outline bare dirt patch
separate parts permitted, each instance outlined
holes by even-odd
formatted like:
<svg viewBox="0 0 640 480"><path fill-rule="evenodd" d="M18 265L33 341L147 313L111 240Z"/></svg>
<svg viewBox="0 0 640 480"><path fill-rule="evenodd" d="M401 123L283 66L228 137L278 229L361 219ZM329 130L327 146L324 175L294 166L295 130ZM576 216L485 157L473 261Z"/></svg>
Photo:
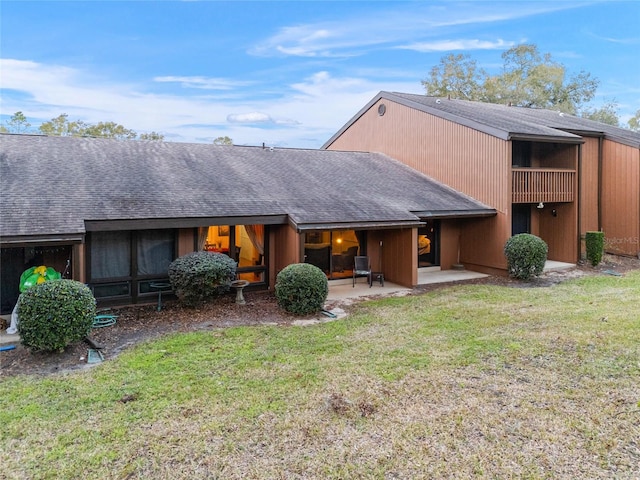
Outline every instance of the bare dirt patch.
<svg viewBox="0 0 640 480"><path fill-rule="evenodd" d="M245 293L246 305L236 305L234 294L228 294L210 303L194 309L182 307L177 301L168 301L159 313L155 304L114 309L109 312L119 315L115 325L93 329L90 336L91 340L99 345L106 361L113 358L127 348L169 333L184 332L241 326L275 325L288 326L299 324L301 317L290 314L277 306L276 299L272 292L250 292ZM45 375L86 368L89 344L82 342L70 346L62 353L34 353L17 343L14 350L0 352L0 376L27 375ZM547 287L570 279L591 275L623 275L627 271L640 269L640 260L635 258L611 256L607 255L598 267L582 264L570 270L553 271L526 282L514 280L507 277L490 277L462 282L466 284L488 284L519 288ZM436 289L448 287L452 284L433 284L416 287L411 294L418 295ZM351 300L340 304L330 304L327 308L341 307L348 311Z"/></svg>

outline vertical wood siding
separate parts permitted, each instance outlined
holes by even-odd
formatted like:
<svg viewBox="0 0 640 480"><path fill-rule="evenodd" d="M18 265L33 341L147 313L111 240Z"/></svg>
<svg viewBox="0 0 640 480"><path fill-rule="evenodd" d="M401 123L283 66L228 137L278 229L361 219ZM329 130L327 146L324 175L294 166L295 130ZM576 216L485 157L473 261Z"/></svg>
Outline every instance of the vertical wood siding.
<svg viewBox="0 0 640 480"><path fill-rule="evenodd" d="M404 229L380 230L367 232L367 254L370 259L372 270L384 272L385 280L407 287L411 287L417 285L417 255L413 253L417 251L417 228L406 228ZM380 248L380 241L384 242Z"/></svg>
<svg viewBox="0 0 640 480"><path fill-rule="evenodd" d="M511 233L510 207L511 203L511 143L478 131L390 101L382 99L374 105L335 140L329 148L333 150L354 150L384 153L433 178L498 210L498 217L464 222L464 233L461 237L460 254L461 261L477 268L484 266L502 268L507 266L501 249ZM450 238L441 245L441 255L447 262L458 254L458 241ZM379 103L383 103L387 106L385 116L379 116L377 112Z"/></svg>
<svg viewBox="0 0 640 480"><path fill-rule="evenodd" d="M640 252L640 150L605 139L603 143L602 192L602 226L605 233L606 250L611 253L637 256Z"/></svg>
<svg viewBox="0 0 640 480"><path fill-rule="evenodd" d="M509 208L510 192L511 143L441 118L382 99L366 112L328 147L333 150L358 150L384 153L445 184L503 212ZM385 103L387 108L384 116L378 116L377 109L379 103Z"/></svg>
<svg viewBox="0 0 640 480"><path fill-rule="evenodd" d="M599 148L600 140L597 138L584 137L585 142L582 147L582 160L580 180L580 215L581 235L588 231L598 231L599 227L598 220L598 178Z"/></svg>
<svg viewBox="0 0 640 480"><path fill-rule="evenodd" d="M571 263L575 263L578 257L578 246L577 241L578 237L577 226L577 202L569 203L547 204L543 209L532 212L532 224L533 222L533 217L537 217L538 229L538 235L548 244L548 258L552 260ZM553 209L556 213L556 216L553 215Z"/></svg>

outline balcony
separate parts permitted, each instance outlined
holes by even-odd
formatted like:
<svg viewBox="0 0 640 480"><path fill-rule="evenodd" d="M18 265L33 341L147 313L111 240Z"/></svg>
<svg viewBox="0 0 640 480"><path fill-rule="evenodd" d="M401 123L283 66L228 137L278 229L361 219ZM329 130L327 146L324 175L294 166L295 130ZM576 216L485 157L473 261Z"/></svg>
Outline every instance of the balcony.
<svg viewBox="0 0 640 480"><path fill-rule="evenodd" d="M537 168L512 168L512 203L567 202L573 202L575 198L575 184L576 174L575 170L561 169Z"/></svg>

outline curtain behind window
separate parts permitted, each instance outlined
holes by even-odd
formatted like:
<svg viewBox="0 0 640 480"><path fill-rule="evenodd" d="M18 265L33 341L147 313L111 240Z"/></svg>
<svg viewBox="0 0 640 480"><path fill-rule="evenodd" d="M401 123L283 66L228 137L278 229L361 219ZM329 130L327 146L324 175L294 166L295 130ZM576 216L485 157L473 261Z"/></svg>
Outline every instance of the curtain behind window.
<svg viewBox="0 0 640 480"><path fill-rule="evenodd" d="M260 255L264 255L264 225L245 225L244 227L251 242Z"/></svg>
<svg viewBox="0 0 640 480"><path fill-rule="evenodd" d="M125 277L130 276L131 241L129 232L115 231L117 232L94 232L91 236L91 276L93 280L110 278Z"/></svg>
<svg viewBox="0 0 640 480"><path fill-rule="evenodd" d="M137 273L140 275L167 275L169 264L173 261L174 249L174 234L172 230L151 230L147 231L140 231L137 235Z"/></svg>

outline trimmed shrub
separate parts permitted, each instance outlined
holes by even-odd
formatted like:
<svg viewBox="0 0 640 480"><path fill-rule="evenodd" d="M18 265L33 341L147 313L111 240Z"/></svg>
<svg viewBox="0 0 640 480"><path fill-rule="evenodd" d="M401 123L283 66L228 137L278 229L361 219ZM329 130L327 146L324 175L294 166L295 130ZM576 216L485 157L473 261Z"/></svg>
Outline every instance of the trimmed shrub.
<svg viewBox="0 0 640 480"><path fill-rule="evenodd" d="M289 265L279 272L276 279L275 292L278 305L287 311L299 315L303 315L319 311L323 306L328 294L328 283L327 278L323 272L317 267L313 265L305 263Z"/></svg>
<svg viewBox="0 0 640 480"><path fill-rule="evenodd" d="M504 249L504 253L507 259L507 264L509 275L515 278L523 280L527 280L542 273L547 259L548 247L546 243L540 238L534 235L523 233L511 237L506 243Z"/></svg>
<svg viewBox="0 0 640 480"><path fill-rule="evenodd" d="M586 245L586 253L588 261L593 265L591 266L597 266L601 262L604 250L604 232L592 231L586 233L585 239Z"/></svg>
<svg viewBox="0 0 640 480"><path fill-rule="evenodd" d="M73 280L62 279L49 281L35 285L21 294L18 301L18 328L22 344L35 351L61 351L70 344L83 340L91 330L96 313L96 301L90 289L86 285Z"/></svg>
<svg viewBox="0 0 640 480"><path fill-rule="evenodd" d="M171 285L177 297L187 306L195 306L218 295L227 292L230 288L230 284L235 277L237 263L225 254L204 251L187 254L175 260L169 265L168 272Z"/></svg>

